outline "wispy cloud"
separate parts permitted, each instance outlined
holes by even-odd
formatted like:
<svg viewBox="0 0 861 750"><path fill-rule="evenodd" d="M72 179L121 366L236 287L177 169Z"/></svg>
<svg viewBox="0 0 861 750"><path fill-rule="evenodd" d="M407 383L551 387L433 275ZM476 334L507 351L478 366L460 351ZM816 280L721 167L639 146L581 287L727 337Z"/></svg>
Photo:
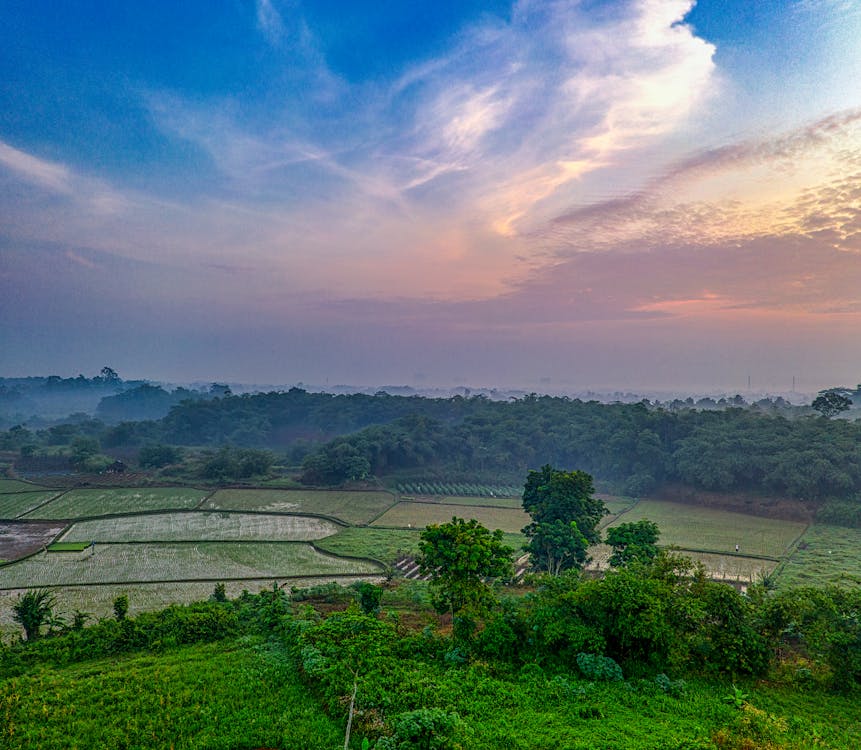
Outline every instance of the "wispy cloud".
<svg viewBox="0 0 861 750"><path fill-rule="evenodd" d="M271 0L257 0L256 5L257 22L258 28L270 44L276 45L281 42L285 33L284 24L280 15Z"/></svg>

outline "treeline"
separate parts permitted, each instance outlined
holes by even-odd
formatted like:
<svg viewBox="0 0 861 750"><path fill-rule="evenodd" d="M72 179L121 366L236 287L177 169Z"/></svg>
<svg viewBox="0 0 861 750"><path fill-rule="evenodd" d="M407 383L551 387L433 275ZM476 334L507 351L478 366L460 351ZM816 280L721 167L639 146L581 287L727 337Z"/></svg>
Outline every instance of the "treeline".
<svg viewBox="0 0 861 750"><path fill-rule="evenodd" d="M456 423L412 416L335 439L312 454L304 462L304 480L313 483L335 483L349 479L419 470L426 475L435 471L449 477L476 471L513 479L542 463L581 468L602 480L618 483L624 492L634 495L645 494L668 480L712 491L747 491L819 501L828 498L854 498L861 490L861 423L815 417L790 419L739 409L671 412L641 404L603 404L547 397L531 397L510 403L485 403Z"/></svg>
<svg viewBox="0 0 861 750"><path fill-rule="evenodd" d="M159 420L127 421L112 425L85 417L38 431L18 425L0 434L0 449L32 454L47 446L69 446L80 436L97 439L103 451L129 454L154 445L260 448L281 452L289 466L304 462L303 480L313 484L333 484L376 476L436 476L453 481L493 476L494 481L518 483L527 470L548 463L563 467L577 467L631 495L642 495L669 481L712 491L740 491L793 497L816 502L834 498L854 502L861 491L861 422L815 416L788 417L754 408L727 408L722 410L670 409L648 403L610 404L532 395L503 402L482 397L437 399L376 394L335 395L294 389L288 391L236 396L220 390L176 404ZM128 398L140 389L113 398Z"/></svg>

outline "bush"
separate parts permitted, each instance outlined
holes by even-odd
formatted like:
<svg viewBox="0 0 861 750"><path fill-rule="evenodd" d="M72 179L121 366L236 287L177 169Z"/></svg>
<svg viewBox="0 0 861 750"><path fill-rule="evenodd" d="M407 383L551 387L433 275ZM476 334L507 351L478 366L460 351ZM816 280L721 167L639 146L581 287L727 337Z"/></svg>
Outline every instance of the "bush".
<svg viewBox="0 0 861 750"><path fill-rule="evenodd" d="M624 679L622 670L616 661L609 657L596 654L581 653L576 656L577 665L584 677L591 680L598 681L621 681Z"/></svg>

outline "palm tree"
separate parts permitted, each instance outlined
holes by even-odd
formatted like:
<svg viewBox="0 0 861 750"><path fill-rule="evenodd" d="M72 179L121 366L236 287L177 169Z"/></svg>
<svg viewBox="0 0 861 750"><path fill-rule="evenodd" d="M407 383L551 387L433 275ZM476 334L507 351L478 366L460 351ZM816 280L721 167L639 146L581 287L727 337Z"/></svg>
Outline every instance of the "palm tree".
<svg viewBox="0 0 861 750"><path fill-rule="evenodd" d="M54 597L50 590L45 589L29 590L19 597L18 601L13 606L13 618L24 627L26 641L36 640L39 636L40 627L51 620L53 614L52 610L56 602Z"/></svg>

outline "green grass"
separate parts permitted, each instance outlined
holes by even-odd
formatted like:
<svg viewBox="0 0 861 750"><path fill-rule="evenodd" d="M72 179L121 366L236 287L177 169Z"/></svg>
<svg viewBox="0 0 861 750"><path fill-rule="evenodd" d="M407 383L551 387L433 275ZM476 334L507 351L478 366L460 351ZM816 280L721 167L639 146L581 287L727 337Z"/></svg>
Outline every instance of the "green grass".
<svg viewBox="0 0 861 750"><path fill-rule="evenodd" d="M319 539L336 533L341 527L333 522L318 518L298 516L257 514L229 513L214 511L194 511L96 519L75 523L63 536L63 541L92 540L103 542L157 542L190 541L306 541Z"/></svg>
<svg viewBox="0 0 861 750"><path fill-rule="evenodd" d="M315 542L317 547L337 555L364 556L375 558L391 564L402 554L414 555L418 554L418 544L420 540L420 530L379 529L370 527L351 527L340 530L337 534Z"/></svg>
<svg viewBox="0 0 861 750"><path fill-rule="evenodd" d="M0 518L7 519L13 519L23 515L55 496L60 492L52 489L47 491L39 491L15 492L4 494L0 494Z"/></svg>
<svg viewBox="0 0 861 750"><path fill-rule="evenodd" d="M499 528L507 532L516 533L529 523L529 517L523 510L510 508L491 508L461 505L447 505L434 503L402 502L389 510L374 522L373 526L385 526L399 528L422 528L430 524L437 524L449 522L455 516L467 519L475 519L491 530Z"/></svg>
<svg viewBox="0 0 861 750"><path fill-rule="evenodd" d="M0 493L20 492L41 490L48 489L43 486L36 484L19 480L0 478Z"/></svg>
<svg viewBox="0 0 861 750"><path fill-rule="evenodd" d="M245 510L285 512L300 512L332 516L353 524L365 524L394 504L396 500L394 496L386 492L362 492L311 490L287 490L227 489L217 491L214 496L208 499L203 507L209 509Z"/></svg>
<svg viewBox="0 0 861 750"><path fill-rule="evenodd" d="M655 522L660 528L660 545L672 545L691 550L719 552L734 552L736 543L742 555L780 557L805 528L805 523L765 518L698 506L654 500L643 500L615 521L610 526L647 519Z"/></svg>
<svg viewBox="0 0 861 750"><path fill-rule="evenodd" d="M69 491L47 505L28 514L27 518L54 519L67 519L145 511L180 509L191 509L206 496L207 491L191 488L169 487L167 488L124 488L82 489Z"/></svg>
<svg viewBox="0 0 861 750"><path fill-rule="evenodd" d="M187 749L228 750L235 748L289 748L299 750L334 748L343 743L344 723L325 716L291 667L248 648L229 643L181 648L168 653L88 662L63 669L45 669L33 675L8 679L0 684L0 745L8 750L95 748L125 748L129 750Z"/></svg>
<svg viewBox="0 0 861 750"><path fill-rule="evenodd" d="M422 497L422 501L434 504L448 504L472 506L488 506L506 508L522 508L522 498L504 497L496 496L492 497L478 496L456 496L438 495L434 496ZM407 501L412 496L408 493L403 493L402 500Z"/></svg>
<svg viewBox="0 0 861 750"><path fill-rule="evenodd" d="M777 575L777 584L782 587L786 586L834 584L847 587L861 587L861 529L856 529L816 523L807 530L797 548Z"/></svg>
<svg viewBox="0 0 861 750"><path fill-rule="evenodd" d="M82 541L80 542L57 542L52 544L47 547L47 552L81 552L87 549L93 543L90 541Z"/></svg>
<svg viewBox="0 0 861 750"><path fill-rule="evenodd" d="M0 588L32 588L44 586L161 581L206 580L229 578L282 578L290 576L322 576L344 574L372 574L380 572L378 567L368 562L334 558L316 551L311 545L298 542L268 542L248 543L226 542L202 542L204 543L96 544L91 555L85 552L83 557L51 554L40 554L0 568Z"/></svg>

